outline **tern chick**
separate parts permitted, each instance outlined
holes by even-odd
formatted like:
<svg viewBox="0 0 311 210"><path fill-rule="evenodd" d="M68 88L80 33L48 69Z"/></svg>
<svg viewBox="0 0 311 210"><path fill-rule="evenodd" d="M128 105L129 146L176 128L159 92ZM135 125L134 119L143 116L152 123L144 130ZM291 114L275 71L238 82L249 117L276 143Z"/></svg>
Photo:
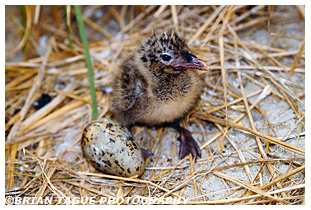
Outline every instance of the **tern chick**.
<svg viewBox="0 0 311 210"><path fill-rule="evenodd" d="M179 153L179 158L182 158L191 153L193 157L201 157L201 150L189 131L179 125L179 120L185 116L195 105L198 98L202 90L203 83L201 73L197 70L208 71L208 66L191 53L185 41L173 30L157 30L143 40L139 46L123 60L113 80L113 92L111 93L110 108L114 118L124 125L129 127L136 124L151 126L158 125L168 125L176 129L180 135L177 139L181 142Z"/></svg>

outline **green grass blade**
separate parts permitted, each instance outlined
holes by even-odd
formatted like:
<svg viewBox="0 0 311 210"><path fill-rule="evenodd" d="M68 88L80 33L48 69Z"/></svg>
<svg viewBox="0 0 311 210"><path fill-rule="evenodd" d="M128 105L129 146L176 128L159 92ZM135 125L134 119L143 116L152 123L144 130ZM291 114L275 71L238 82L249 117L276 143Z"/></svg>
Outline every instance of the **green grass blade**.
<svg viewBox="0 0 311 210"><path fill-rule="evenodd" d="M94 120L98 118L98 114L96 100L96 94L94 78L92 65L91 62L89 51L88 44L85 31L84 24L82 18L81 10L79 5L74 5L75 12L76 14L79 31L80 37L83 45L86 63L88 70L88 74L90 87L92 103L92 116Z"/></svg>

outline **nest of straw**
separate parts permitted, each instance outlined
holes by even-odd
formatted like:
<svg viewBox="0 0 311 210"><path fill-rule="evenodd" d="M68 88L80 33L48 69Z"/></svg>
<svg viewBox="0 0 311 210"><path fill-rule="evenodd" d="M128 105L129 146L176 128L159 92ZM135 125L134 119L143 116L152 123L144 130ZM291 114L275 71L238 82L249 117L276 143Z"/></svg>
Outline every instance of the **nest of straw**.
<svg viewBox="0 0 311 210"><path fill-rule="evenodd" d="M211 69L206 78L206 85L197 107L182 121L202 147L202 158L195 161L189 156L181 160L177 158L178 147L174 130L164 128L133 127L133 133L143 148L152 150L155 155L147 161L145 174L141 177L126 178L99 173L84 160L80 146L80 133L92 116L90 93L86 65L76 23L73 7L53 6L6 6L5 120L5 171L6 197L23 197L42 198L53 197L52 204L58 204L56 197L67 198L94 197L96 201L105 198L153 198L157 201L169 198L178 198L189 204L303 204L305 192L305 168L304 147L305 115L304 102L305 98L304 79L305 68L304 35L304 6L243 6L83 6L82 10L94 72L99 116L105 116L109 107L107 86L123 53L131 50L135 42L155 28L170 27L182 34L195 54L209 65ZM32 105L43 93L51 95L52 101L38 111Z"/></svg>

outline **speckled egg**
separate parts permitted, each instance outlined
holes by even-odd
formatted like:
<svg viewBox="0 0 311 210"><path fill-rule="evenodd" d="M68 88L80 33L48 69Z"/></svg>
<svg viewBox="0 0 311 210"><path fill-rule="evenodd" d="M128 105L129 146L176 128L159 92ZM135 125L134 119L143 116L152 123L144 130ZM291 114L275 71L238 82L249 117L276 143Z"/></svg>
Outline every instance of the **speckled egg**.
<svg viewBox="0 0 311 210"><path fill-rule="evenodd" d="M116 121L105 118L100 118L88 124L84 130L81 139L82 150L86 158L96 169L105 173L127 177L137 175L139 176L143 174L145 167L145 163L142 152L130 130Z"/></svg>

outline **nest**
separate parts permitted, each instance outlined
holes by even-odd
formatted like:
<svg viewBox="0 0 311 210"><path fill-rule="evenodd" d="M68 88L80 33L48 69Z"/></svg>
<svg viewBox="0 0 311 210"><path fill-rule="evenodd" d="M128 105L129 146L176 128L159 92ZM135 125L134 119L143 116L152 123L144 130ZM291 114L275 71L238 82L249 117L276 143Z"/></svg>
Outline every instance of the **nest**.
<svg viewBox="0 0 311 210"><path fill-rule="evenodd" d="M80 146L80 135L84 127L92 118L91 100L87 69L78 31L73 7L53 6L6 6L5 116L5 190L6 198L31 197L33 202L51 198L51 204L69 204L79 197L77 204L92 203L81 198L92 198L97 202L107 204L141 204L146 201L161 204L180 199L181 203L194 204L303 204L305 192L305 108L304 104L305 96L304 79L305 69L304 6L164 6L83 6L82 10L94 72L99 117L105 116L108 109L109 83L123 54L130 51L138 40L156 28L173 28L185 37L192 51L209 65L210 71L206 77L204 92L199 100L197 109L193 110L182 122L190 130L202 149L202 157L195 161L190 155L180 161L177 157L178 145L175 132L167 127L151 128L135 126L132 130L137 140L143 148L151 150L154 154L146 163L146 170L143 176L126 178L99 173L84 159ZM48 94L53 100L40 109L34 109L33 104L43 94Z"/></svg>

